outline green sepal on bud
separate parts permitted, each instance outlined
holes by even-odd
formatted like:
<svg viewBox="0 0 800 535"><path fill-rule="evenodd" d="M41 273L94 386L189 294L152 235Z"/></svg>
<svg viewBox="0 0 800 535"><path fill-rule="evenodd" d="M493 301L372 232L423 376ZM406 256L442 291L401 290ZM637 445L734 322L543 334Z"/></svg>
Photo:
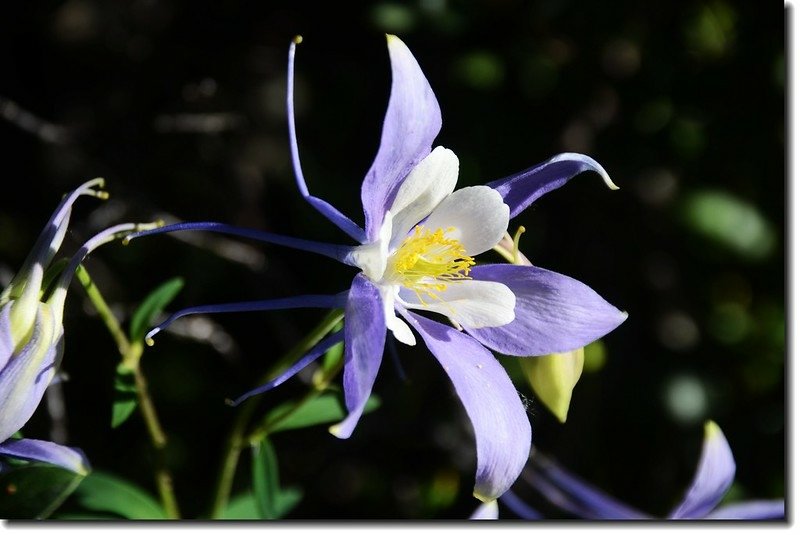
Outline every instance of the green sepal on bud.
<svg viewBox="0 0 800 535"><path fill-rule="evenodd" d="M584 360L584 347L569 352L558 353L537 357L522 358L518 359L525 375L535 394L561 423L565 423L569 409L573 390L577 383L583 370Z"/></svg>

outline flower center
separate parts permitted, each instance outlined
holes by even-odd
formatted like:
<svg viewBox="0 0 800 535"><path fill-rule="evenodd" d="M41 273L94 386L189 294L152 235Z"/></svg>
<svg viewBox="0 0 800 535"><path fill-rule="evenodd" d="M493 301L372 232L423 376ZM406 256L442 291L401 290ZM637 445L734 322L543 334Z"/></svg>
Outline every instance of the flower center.
<svg viewBox="0 0 800 535"><path fill-rule="evenodd" d="M463 246L459 240L445 237L445 233L454 229L450 228L432 231L418 224L414 229L413 233L404 240L389 260L387 272L388 278L416 292L422 303L422 293L437 299L435 292L444 292L448 283L471 279L468 275L471 267L476 264L473 258L467 255Z"/></svg>

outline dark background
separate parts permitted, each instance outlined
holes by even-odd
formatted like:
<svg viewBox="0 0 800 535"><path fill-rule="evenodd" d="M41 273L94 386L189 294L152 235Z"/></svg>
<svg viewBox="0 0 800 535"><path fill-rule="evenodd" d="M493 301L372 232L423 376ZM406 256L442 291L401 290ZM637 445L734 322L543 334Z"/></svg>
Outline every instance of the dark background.
<svg viewBox="0 0 800 535"><path fill-rule="evenodd" d="M300 199L290 171L284 104L287 48L295 33L306 38L297 53L296 107L301 156L310 190L360 223L359 184L377 148L390 82L384 32L398 33L416 57L441 103L444 124L437 142L455 151L461 162L460 187L509 175L564 151L586 152L602 163L622 190L609 192L598 177L587 173L545 197L511 223L526 225L522 249L536 264L583 280L631 317L586 356L592 364L576 387L568 422L562 426L535 400L530 407L535 445L594 483L644 511L664 515L679 500L695 469L705 418L717 421L730 442L739 467L730 499L783 497L785 490L785 16L778 6L727 0L688 2L465 1L373 2L347 9L344 3L70 0L3 3L0 32L0 148L4 191L0 205L0 283L8 283L63 193L94 176L106 176L111 201L79 200L65 251L112 223L169 215L186 220L215 220L323 241L348 243L348 239ZM351 440L339 441L322 426L275 436L283 483L303 487L306 496L290 518L465 518L473 509L474 440L463 410L443 372L426 351L401 348L404 382L387 358L375 387L383 407L363 418ZM192 518L206 510L224 436L235 413L222 400L240 394L321 317L319 311L217 315L190 337L163 333L143 361L170 442L170 460L183 513ZM93 255L87 266L123 320L150 289L172 276L184 276L187 286L171 307L345 290L354 272L320 257L265 245L205 238L198 246L166 236L109 246ZM95 468L120 474L155 492L145 429L137 416L115 431L109 428L115 347L76 284L67 303L64 399L68 443L84 448ZM303 383L297 378L263 397L264 408L302 394ZM44 403L24 432L45 439L52 427ZM515 384L526 399L534 396L519 376ZM246 461L235 489L248 486ZM14 114L13 103L36 117ZM503 360L516 375L516 362Z"/></svg>

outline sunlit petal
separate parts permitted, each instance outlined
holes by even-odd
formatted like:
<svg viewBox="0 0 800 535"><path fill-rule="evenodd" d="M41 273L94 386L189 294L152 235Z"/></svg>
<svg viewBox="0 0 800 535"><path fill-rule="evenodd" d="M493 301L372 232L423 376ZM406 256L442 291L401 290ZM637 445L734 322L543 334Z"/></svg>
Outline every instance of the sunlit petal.
<svg viewBox="0 0 800 535"><path fill-rule="evenodd" d="M345 395L345 404L349 412L348 416L340 423L330 428L331 433L342 439L349 438L360 418L372 390L382 359L386 334L386 327L380 294L377 287L360 273L354 279L348 297L345 313L344 331L345 335L344 360L344 374L343 383Z"/></svg>
<svg viewBox="0 0 800 535"><path fill-rule="evenodd" d="M32 439L10 439L0 444L0 454L24 460L46 462L72 471L81 474L87 474L91 468L84 454L80 449L67 447L47 441Z"/></svg>
<svg viewBox="0 0 800 535"><path fill-rule="evenodd" d="M518 173L492 182L486 185L500 192L505 203L509 205L511 218L515 217L522 211L543 195L562 186L575 176L586 171L592 171L598 173L610 189L614 190L618 189L602 166L592 158L578 153L562 153L540 164Z"/></svg>
<svg viewBox="0 0 800 535"><path fill-rule="evenodd" d="M736 468L732 453L725 437L718 425L711 420L705 423L705 436L701 455L693 481L680 504L670 513L669 517L681 519L694 518L702 518L714 509L719 503L732 484Z"/></svg>
<svg viewBox="0 0 800 535"><path fill-rule="evenodd" d="M776 500L756 500L736 503L720 507L708 514L705 518L709 519L732 520L762 520L781 519L785 518L785 499L778 499Z"/></svg>
<svg viewBox="0 0 800 535"><path fill-rule="evenodd" d="M385 212L389 209L402 182L417 163L430 153L433 142L441 127L441 112L433 91L414 57L404 43L397 36L387 35L387 42L391 61L392 83L389 102L384 121L380 145L375 159L362 184L361 197L365 215L365 228L368 241L374 241L377 237Z"/></svg>
<svg viewBox="0 0 800 535"><path fill-rule="evenodd" d="M498 193L487 186L473 186L458 190L444 199L423 223L426 228L433 229L441 228L447 230L446 236L461 242L467 255L474 256L490 249L499 242L508 228L509 210Z"/></svg>
<svg viewBox="0 0 800 535"><path fill-rule="evenodd" d="M399 294L406 308L432 311L446 316L458 324L466 328L480 328L506 325L513 321L515 316L515 295L508 287L500 283L475 280L466 280L449 284L443 291L435 293L435 297L416 293L407 289L402 289Z"/></svg>
<svg viewBox="0 0 800 535"><path fill-rule="evenodd" d="M506 492L520 474L528 458L531 445L531 427L517 391L505 371L490 352L469 336L457 330L410 312L404 312L405 317L418 331L451 380L472 424L476 439L477 453L477 469L474 495L485 502L493 500Z"/></svg>
<svg viewBox="0 0 800 535"><path fill-rule="evenodd" d="M412 228L423 219L428 216L439 203L454 191L458 176L458 159L453 152L442 147L437 147L414 168L400 187L390 210L393 215L392 245L403 239Z"/></svg>
<svg viewBox="0 0 800 535"><path fill-rule="evenodd" d="M472 336L488 347L504 354L519 356L529 356L565 352L584 346L610 332L626 319L627 315L608 303L588 286L567 276L532 266L494 264L477 266L470 271L470 276L477 281L493 281L506 285L516 297L515 320L504 326L468 330Z"/></svg>

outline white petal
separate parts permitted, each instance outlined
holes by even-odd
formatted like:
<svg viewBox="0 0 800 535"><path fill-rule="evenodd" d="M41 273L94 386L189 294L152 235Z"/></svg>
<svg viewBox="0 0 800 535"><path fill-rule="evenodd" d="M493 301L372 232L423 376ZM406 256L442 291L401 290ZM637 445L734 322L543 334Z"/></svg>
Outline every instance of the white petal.
<svg viewBox="0 0 800 535"><path fill-rule="evenodd" d="M430 214L439 203L454 191L457 180L459 167L458 158L451 150L438 146L410 172L398 190L390 211L394 214L392 234L392 244L404 238L410 229Z"/></svg>
<svg viewBox="0 0 800 535"><path fill-rule="evenodd" d="M424 223L425 227L432 230L454 228L445 236L459 240L463 244L467 255L474 256L490 249L499 243L508 227L509 217L509 209L498 192L486 186L475 186L460 189L451 194L438 205Z"/></svg>
<svg viewBox="0 0 800 535"><path fill-rule="evenodd" d="M387 329L391 331L396 339L402 343L412 346L416 345L416 339L413 333L407 324L402 320L396 316L394 306L399 287L392 285L377 285L382 299L384 316Z"/></svg>
<svg viewBox="0 0 800 535"><path fill-rule="evenodd" d="M473 520L499 520L499 509L497 500L492 500L478 506L468 519Z"/></svg>
<svg viewBox="0 0 800 535"><path fill-rule="evenodd" d="M349 265L354 265L361 269L367 277L374 281L380 280L386 268L388 255L389 238L391 234L393 219L391 211L388 211L385 215L384 221L381 227L378 240L371 243L355 247L346 261Z"/></svg>
<svg viewBox="0 0 800 535"><path fill-rule="evenodd" d="M424 303L421 303L419 298L415 292L402 288L399 293L402 305L412 309L429 310L445 315L459 325L470 328L496 327L508 324L514 320L514 310L516 298L509 288L502 283L486 281L467 280L448 284L445 291L437 293L438 298L434 299L423 294Z"/></svg>
<svg viewBox="0 0 800 535"><path fill-rule="evenodd" d="M392 318L387 318L387 327L393 334L395 338L400 342L407 345L412 346L416 345L416 339L410 327L400 318L393 314Z"/></svg>

